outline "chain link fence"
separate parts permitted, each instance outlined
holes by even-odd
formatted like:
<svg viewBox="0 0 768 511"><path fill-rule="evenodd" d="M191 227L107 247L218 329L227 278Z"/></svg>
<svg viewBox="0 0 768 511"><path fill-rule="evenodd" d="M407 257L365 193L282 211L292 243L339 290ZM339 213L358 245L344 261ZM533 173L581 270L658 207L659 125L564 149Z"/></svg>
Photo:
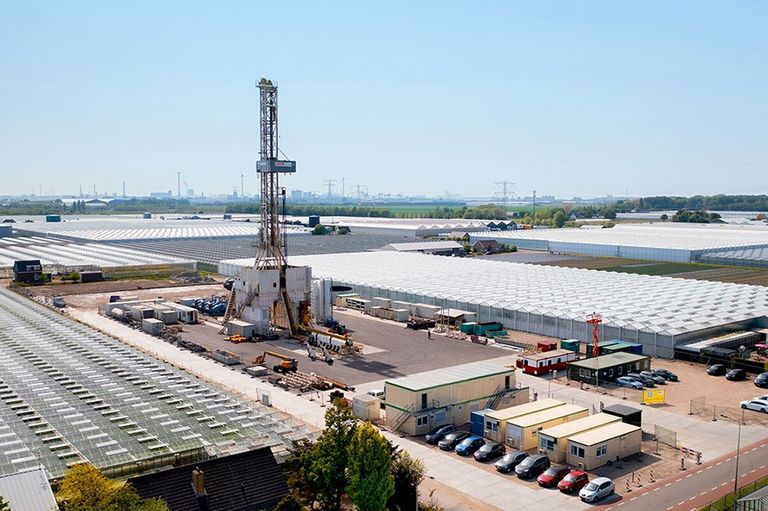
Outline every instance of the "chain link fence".
<svg viewBox="0 0 768 511"><path fill-rule="evenodd" d="M720 420L729 420L739 422L745 425L759 425L768 426L768 414L758 412L737 407L716 405L707 403L704 396L690 400L689 406L689 415L695 415L715 421Z"/></svg>
<svg viewBox="0 0 768 511"><path fill-rule="evenodd" d="M653 432L654 440L659 444L663 444L676 449L677 447L677 433L674 431L666 428L657 424L654 424L654 434ZM657 451L658 453L658 446Z"/></svg>

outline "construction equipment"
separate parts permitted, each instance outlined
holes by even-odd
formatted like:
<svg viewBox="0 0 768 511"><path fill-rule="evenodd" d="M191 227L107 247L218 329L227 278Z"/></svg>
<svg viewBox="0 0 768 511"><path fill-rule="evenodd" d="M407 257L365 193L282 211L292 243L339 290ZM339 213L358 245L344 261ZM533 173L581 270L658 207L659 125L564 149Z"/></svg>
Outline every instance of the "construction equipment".
<svg viewBox="0 0 768 511"><path fill-rule="evenodd" d="M225 337L225 341L228 341L233 343L234 344L238 344L246 341L248 339L247 338L241 335L233 335Z"/></svg>
<svg viewBox="0 0 768 511"><path fill-rule="evenodd" d="M267 356L271 356L280 360L280 362L272 367L275 372L282 373L294 372L298 370L298 363L295 358L283 355L275 352L266 351L253 361L253 365L264 365Z"/></svg>
<svg viewBox="0 0 768 511"><path fill-rule="evenodd" d="M323 346L318 347L323 351L320 354L318 349L306 342L305 346L309 358L313 361L320 359L325 362L329 365L333 365L334 360L328 350Z"/></svg>

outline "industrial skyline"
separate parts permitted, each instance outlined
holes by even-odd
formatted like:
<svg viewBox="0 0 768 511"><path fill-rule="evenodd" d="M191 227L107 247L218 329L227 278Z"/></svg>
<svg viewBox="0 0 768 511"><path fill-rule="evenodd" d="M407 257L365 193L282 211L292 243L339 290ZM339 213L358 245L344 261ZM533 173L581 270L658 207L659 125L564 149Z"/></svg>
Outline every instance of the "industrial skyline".
<svg viewBox="0 0 768 511"><path fill-rule="evenodd" d="M275 19L290 20L290 38L282 24L251 30L263 8L248 4L190 9L176 2L138 4L0 5L0 56L5 65L0 87L0 167L5 175L35 176L33 181L15 179L4 182L3 193L30 193L40 180L48 190L73 193L79 182L119 193L123 179L133 195L180 188L175 170L199 193L226 194L242 187L255 191L259 97L250 85L262 75L272 76L294 100L283 110L286 157L302 161L305 172L285 179L288 189L325 190L324 180L334 179L337 194L344 178L349 192L357 183L386 194L443 196L446 189L472 196L494 196L494 182L512 181L518 191L539 189L558 196L623 195L627 187L634 196L665 194L766 193L761 177L768 163L763 141L768 139L768 71L763 63L768 47L764 23L768 6L759 2L725 6L684 2L665 6L663 16L654 5L589 2L552 8L542 4L508 3L481 9L457 5L418 4L384 9L365 5L331 7L305 3L269 6ZM277 42L268 54L258 50L265 37Z"/></svg>

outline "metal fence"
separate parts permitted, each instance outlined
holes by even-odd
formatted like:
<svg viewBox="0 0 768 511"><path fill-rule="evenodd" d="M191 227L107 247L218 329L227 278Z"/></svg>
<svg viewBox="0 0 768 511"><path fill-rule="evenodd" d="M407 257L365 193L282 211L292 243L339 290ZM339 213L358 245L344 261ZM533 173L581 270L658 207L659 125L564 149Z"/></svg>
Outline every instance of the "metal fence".
<svg viewBox="0 0 768 511"><path fill-rule="evenodd" d="M711 419L712 421L723 420L729 420L739 422L743 424L754 424L768 426L768 415L753 411L737 407L716 405L707 403L704 396L690 400L689 406L689 414Z"/></svg>
<svg viewBox="0 0 768 511"><path fill-rule="evenodd" d="M657 424L654 424L654 439L657 443L657 447L659 443L669 446L673 448L677 448L677 433L674 431L663 427ZM658 453L658 446L657 451Z"/></svg>

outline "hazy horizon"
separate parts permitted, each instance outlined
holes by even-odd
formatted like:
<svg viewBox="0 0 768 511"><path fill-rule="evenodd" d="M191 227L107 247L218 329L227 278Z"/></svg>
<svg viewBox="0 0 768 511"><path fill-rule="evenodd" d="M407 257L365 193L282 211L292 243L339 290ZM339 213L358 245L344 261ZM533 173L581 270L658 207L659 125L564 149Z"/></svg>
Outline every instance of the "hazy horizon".
<svg viewBox="0 0 768 511"><path fill-rule="evenodd" d="M257 192L255 162L258 157L258 92L253 83L264 75L279 84L281 149L298 163L298 173L281 181L288 188L327 193L326 179L335 179L334 193L353 195L358 184L372 194L493 196L498 181L514 181L513 193L574 197L768 193L763 177L768 166L768 53L768 4L753 2L583 2L387 3L387 7L350 3L328 5L309 2L264 3L138 2L0 3L0 195L48 193L78 195L78 190L121 193L123 180L130 196L177 189L176 169L195 194L216 195L240 191L240 173L244 173L246 194Z"/></svg>

